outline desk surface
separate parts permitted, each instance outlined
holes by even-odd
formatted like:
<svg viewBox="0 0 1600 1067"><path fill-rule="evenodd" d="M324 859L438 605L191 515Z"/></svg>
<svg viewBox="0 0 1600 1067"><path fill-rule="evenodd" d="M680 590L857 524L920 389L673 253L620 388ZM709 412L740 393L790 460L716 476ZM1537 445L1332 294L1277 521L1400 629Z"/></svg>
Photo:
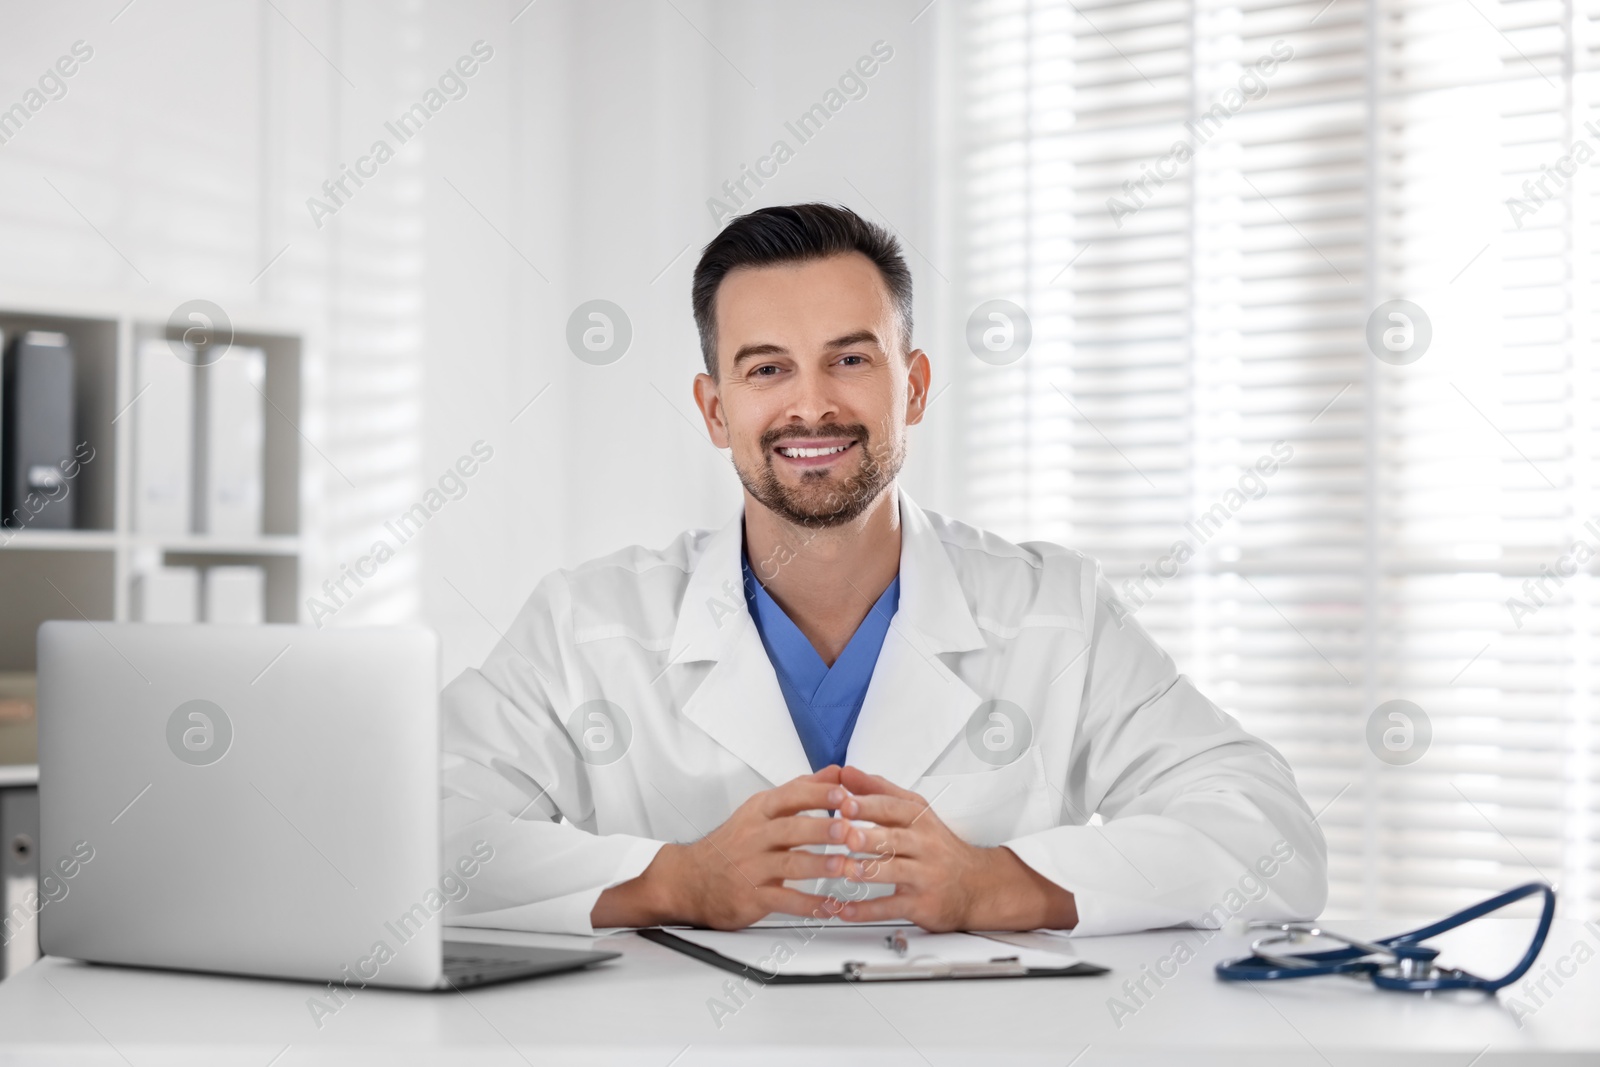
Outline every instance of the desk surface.
<svg viewBox="0 0 1600 1067"><path fill-rule="evenodd" d="M773 987L758 989L741 1004L723 990L730 975L628 933L601 940L459 930L453 937L620 950L624 956L592 970L456 994L363 990L318 1030L306 1006L312 985L105 967L47 958L0 985L0 1064L188 1064L293 1067L306 1064L641 1064L660 1067L755 1063L917 1065L1020 1063L1096 1067L1101 1064L1384 1065L1600 1064L1600 925L1558 920L1530 977L1544 989L1519 984L1496 999L1457 993L1429 997L1381 992L1349 979L1317 979L1259 987L1217 982L1211 964L1240 951L1242 940L1222 933L1176 930L1075 941L1080 957L1113 967L1113 974L1092 978ZM1532 921L1489 919L1439 942L1447 962L1486 970L1520 954ZM1384 936L1406 924L1354 922L1339 926L1355 935ZM1149 995L1130 996L1123 984L1148 973L1172 975L1143 981ZM714 1019L715 999L733 1011Z"/></svg>

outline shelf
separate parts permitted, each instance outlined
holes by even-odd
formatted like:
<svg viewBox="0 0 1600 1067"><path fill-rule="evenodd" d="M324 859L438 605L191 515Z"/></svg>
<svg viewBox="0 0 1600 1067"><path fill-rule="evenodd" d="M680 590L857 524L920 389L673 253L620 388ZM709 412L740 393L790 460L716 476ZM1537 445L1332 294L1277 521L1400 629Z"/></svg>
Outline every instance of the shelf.
<svg viewBox="0 0 1600 1067"><path fill-rule="evenodd" d="M300 552L300 538L287 535L262 535L258 537L213 537L201 534L175 535L121 534L112 531L88 530L21 530L7 537L6 532L0 528L0 551L59 551L63 550L108 551L121 547L206 555L294 556Z"/></svg>
<svg viewBox="0 0 1600 1067"><path fill-rule="evenodd" d="M25 529L9 534L0 528L0 551L13 551L40 550L49 551L72 550L101 551L114 550L117 546L117 536L113 531L93 530L37 530Z"/></svg>
<svg viewBox="0 0 1600 1067"><path fill-rule="evenodd" d="M178 336L167 308L129 305L95 310L42 305L33 309L0 308L0 339L31 329L66 333L74 349L75 436L95 450L73 483L76 529L0 529L0 590L4 590L7 611L0 613L0 670L33 670L37 625L51 618L127 619L131 616L135 577L152 567L258 566L264 573L264 615L267 622L299 622L302 554L308 541L301 528L301 439L303 331L292 323L235 322L232 343L264 352L262 452L260 533L239 536L196 533L159 534L137 530L134 466L138 420L138 365L147 342ZM205 384L205 367L195 368L195 389Z"/></svg>
<svg viewBox="0 0 1600 1067"><path fill-rule="evenodd" d="M202 534L188 535L155 535L133 534L127 536L127 543L133 548L147 548L176 553L230 555L297 555L300 549L299 537L285 535L261 535L257 537L214 537Z"/></svg>

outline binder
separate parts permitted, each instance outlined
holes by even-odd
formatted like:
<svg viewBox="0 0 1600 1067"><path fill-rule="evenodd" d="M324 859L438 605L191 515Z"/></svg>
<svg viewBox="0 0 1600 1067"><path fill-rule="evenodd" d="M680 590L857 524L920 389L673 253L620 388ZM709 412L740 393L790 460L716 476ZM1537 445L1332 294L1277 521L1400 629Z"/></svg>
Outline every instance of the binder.
<svg viewBox="0 0 1600 1067"><path fill-rule="evenodd" d="M972 934L933 935L911 928L907 956L895 960L843 958L851 954L880 957L882 953L856 952L852 947L841 950L822 945L828 970L821 973L787 973L751 962L749 951L732 955L688 938L711 939L711 932L653 928L637 931L641 937L711 965L765 985L934 980L1039 978L1092 976L1108 973L1108 968L1055 953L1024 948ZM858 937L861 931L872 931L868 937L883 938L886 927L824 925L820 927L754 927L738 932L732 938L747 939L752 949L760 944L764 936L777 932L780 939L790 936L807 940L805 948L818 939L830 939L830 931L846 931ZM994 946L979 953L990 958L941 958L940 952L922 952L918 948L939 945L941 949L954 937L989 942ZM831 970L834 955L838 955L838 970Z"/></svg>
<svg viewBox="0 0 1600 1067"><path fill-rule="evenodd" d="M264 618L264 570L258 566L227 566L218 565L205 568L203 575L203 620L208 623L237 624L260 624Z"/></svg>
<svg viewBox="0 0 1600 1067"><path fill-rule="evenodd" d="M74 451L74 355L68 336L59 332L31 330L16 336L5 348L0 376L0 400L4 410L0 420L0 459L0 520L8 528L72 529L75 505L65 471Z"/></svg>
<svg viewBox="0 0 1600 1067"><path fill-rule="evenodd" d="M182 536L191 532L191 487L192 475L194 366L176 357L167 339L146 339L139 348L136 363L133 464L133 526L139 533Z"/></svg>
<svg viewBox="0 0 1600 1067"><path fill-rule="evenodd" d="M131 615L134 620L142 622L193 623L198 621L199 571L192 567L155 567L135 574L131 592Z"/></svg>
<svg viewBox="0 0 1600 1067"><path fill-rule="evenodd" d="M196 455L196 527L199 532L220 536L250 538L262 532L265 353L261 348L232 346L215 362L198 368L201 385L196 399L201 408L201 443Z"/></svg>

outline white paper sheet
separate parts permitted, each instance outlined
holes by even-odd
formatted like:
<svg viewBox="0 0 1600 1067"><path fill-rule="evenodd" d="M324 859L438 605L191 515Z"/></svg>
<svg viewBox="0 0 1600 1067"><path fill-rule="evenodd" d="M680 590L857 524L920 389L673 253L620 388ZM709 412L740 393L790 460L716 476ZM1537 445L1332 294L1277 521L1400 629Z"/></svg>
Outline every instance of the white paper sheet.
<svg viewBox="0 0 1600 1067"><path fill-rule="evenodd" d="M928 933L914 927L903 927L910 948L903 958L884 942L894 931L894 927L823 926L763 927L737 931L716 931L672 928L669 933L765 972L786 975L839 974L846 962L855 961L872 964L904 964L933 958L949 963L972 963L1014 957L1029 968L1063 968L1079 962L1073 954L1003 943L980 935L964 933Z"/></svg>

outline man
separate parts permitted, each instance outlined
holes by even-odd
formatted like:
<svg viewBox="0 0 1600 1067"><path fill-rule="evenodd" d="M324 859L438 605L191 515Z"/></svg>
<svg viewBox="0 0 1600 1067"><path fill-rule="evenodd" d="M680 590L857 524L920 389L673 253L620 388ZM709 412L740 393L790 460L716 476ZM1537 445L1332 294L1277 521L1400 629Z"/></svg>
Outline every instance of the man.
<svg viewBox="0 0 1600 1067"><path fill-rule="evenodd" d="M810 204L762 209L734 220L705 247L692 294L706 368L693 390L713 443L728 450L744 489L744 513L718 532L690 531L659 552L635 547L545 578L481 669L467 671L445 689L445 821L450 850L485 837L496 851L451 922L556 932L674 923L738 929L773 913L864 921L909 919L930 930L1046 928L1104 933L1249 916L1314 917L1326 900L1326 845L1281 756L1200 695L1115 600L1092 559L1051 544L1018 545L918 508L894 481L930 396L930 357L912 346L911 279L895 238L842 207Z"/></svg>

